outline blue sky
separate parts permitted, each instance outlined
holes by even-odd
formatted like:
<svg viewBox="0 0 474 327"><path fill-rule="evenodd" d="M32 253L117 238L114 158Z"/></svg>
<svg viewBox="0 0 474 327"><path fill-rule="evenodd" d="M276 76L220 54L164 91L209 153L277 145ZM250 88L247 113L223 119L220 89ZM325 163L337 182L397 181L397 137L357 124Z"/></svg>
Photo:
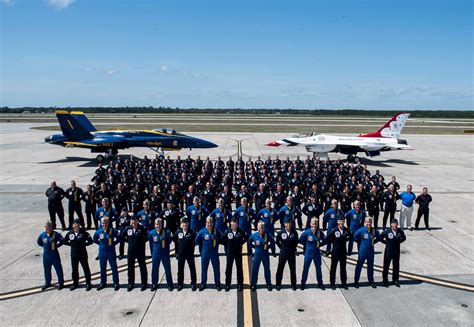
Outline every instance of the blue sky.
<svg viewBox="0 0 474 327"><path fill-rule="evenodd" d="M243 0L200 1L48 0L0 0L1 22L1 83L0 106L79 106L158 106L210 108L300 108L421 109L473 110L473 67L472 2L460 0L283 1Z"/></svg>

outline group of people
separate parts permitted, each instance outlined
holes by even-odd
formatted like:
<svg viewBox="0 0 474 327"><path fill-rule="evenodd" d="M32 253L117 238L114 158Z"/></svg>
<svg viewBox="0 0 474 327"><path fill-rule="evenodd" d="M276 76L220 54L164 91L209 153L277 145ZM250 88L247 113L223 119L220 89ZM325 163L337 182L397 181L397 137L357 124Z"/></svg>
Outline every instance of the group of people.
<svg viewBox="0 0 474 327"><path fill-rule="evenodd" d="M406 239L403 229L410 228L414 202L419 204L415 228L423 215L428 229L430 196L426 188L416 197L409 184L405 192L399 192L400 187L394 176L386 185L384 177L377 172L372 176L366 166L349 164L338 161L323 161L313 158L280 161L280 158L245 162L240 158L224 163L220 158L216 161L187 158L187 160L157 157L153 159L116 158L106 169L99 164L91 183L84 192L72 180L70 188L65 191L52 182L46 193L50 218L38 240L44 251L43 259L46 288L51 286L51 269L53 265L58 275L59 288L63 287L64 280L58 248L63 244L71 247L71 257L73 284L71 289L77 288L79 281L79 262L83 267L87 291L92 288L86 246L98 243L101 278L98 289L104 288L107 280L107 261L111 269L114 288L119 289L116 248L119 244L119 260L124 257L127 243L128 290L135 288L135 261L140 265L141 290L147 289L146 242L149 242L152 265L151 290L157 290L159 266L163 264L169 290L173 289L170 257L175 256L178 261L177 283L178 291L183 288L186 262L190 270L192 291L198 289L194 258L195 246L199 247L202 272L199 290L207 288L207 271L210 262L213 266L215 287L221 291L219 246L223 245L226 257L225 290L229 292L234 262L237 269L237 290L243 290L242 255L246 252L253 256L251 290L256 289L259 266L263 264L267 289L272 290L269 252L276 257L276 246L280 247L275 288L281 289L283 272L287 262L290 269L291 287L296 290L296 258L299 246L303 248L304 260L300 289L305 288L311 263L315 266L318 286L324 290L321 268L321 247L326 246L325 256L331 254L330 285L334 290L337 264L340 268L341 287L347 288L346 258L352 254L354 241L358 247L358 258L353 286L358 287L362 265L367 262L369 284L375 288L373 276L374 244L380 241L386 244L384 255L383 283L388 287L388 268L392 264L392 282L398 287L400 244ZM65 196L68 200L69 226L65 225L62 200ZM55 230L57 215L64 229L70 229L64 237ZM395 216L397 200L401 200L400 227ZM92 229L92 222L97 229L92 237L86 229ZM382 226L378 226L379 212L383 212ZM82 202L85 203L86 222L82 213ZM390 217L390 227L383 230Z"/></svg>

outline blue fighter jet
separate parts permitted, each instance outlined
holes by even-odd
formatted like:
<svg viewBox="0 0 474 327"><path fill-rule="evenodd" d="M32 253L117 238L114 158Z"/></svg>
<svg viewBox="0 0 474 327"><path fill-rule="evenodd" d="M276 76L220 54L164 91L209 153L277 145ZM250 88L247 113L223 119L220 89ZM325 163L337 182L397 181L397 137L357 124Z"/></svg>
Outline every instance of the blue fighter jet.
<svg viewBox="0 0 474 327"><path fill-rule="evenodd" d="M84 114L84 112L59 110L55 112L62 132L61 134L54 134L45 138L46 143L68 147L88 148L94 153L105 153L105 155L99 154L96 159L99 162L104 161L106 156L113 156L117 154L119 149L124 149L134 147L149 147L154 151L162 154L162 151L169 150L179 150L183 148L214 148L218 146L212 142L178 133L174 129L166 128L162 128L150 130L103 131L97 131L96 129Z"/></svg>

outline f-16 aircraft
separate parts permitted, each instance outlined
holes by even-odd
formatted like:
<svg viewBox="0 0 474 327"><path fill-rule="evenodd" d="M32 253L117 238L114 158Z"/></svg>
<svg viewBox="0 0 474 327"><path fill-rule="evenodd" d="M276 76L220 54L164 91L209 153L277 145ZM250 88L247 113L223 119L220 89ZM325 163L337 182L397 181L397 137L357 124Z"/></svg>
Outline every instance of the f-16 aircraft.
<svg viewBox="0 0 474 327"><path fill-rule="evenodd" d="M165 150L179 150L183 148L213 148L218 146L214 143L201 139L185 135L177 132L173 129L167 128L162 128L150 130L103 131L97 131L96 129L84 114L83 112L77 111L70 112L62 110L55 111L62 133L60 134L54 134L45 138L46 143L58 145L65 147L71 147L88 148L94 153L105 153L105 155L99 154L96 159L99 162L104 161L106 156L112 156L118 154L118 150L134 147L148 147L154 151L161 153Z"/></svg>
<svg viewBox="0 0 474 327"><path fill-rule="evenodd" d="M304 146L308 152L312 152L315 156L324 158L328 157L328 152L334 152L348 155L347 160L358 162L357 153L364 152L368 157L378 156L382 151L401 150L409 150L413 148L408 145L406 140L400 139L401 132L410 114L408 113L398 113L376 132L357 136L356 137L342 136L312 133L308 135L298 135L269 143L266 145L275 147L282 146Z"/></svg>

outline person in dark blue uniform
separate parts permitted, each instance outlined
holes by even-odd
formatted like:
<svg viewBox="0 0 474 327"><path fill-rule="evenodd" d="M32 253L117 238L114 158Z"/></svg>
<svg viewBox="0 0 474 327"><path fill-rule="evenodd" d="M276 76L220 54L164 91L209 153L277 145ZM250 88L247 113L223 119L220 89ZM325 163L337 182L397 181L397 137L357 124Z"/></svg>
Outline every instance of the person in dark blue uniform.
<svg viewBox="0 0 474 327"><path fill-rule="evenodd" d="M242 246L247 242L248 238L247 234L243 230L238 227L238 219L234 217L231 220L230 225L231 227L222 234L222 242L225 246L226 256L227 262L226 260L225 283L225 290L227 293L230 289L230 287L232 276L232 269L234 261L235 261L237 273L237 288L239 292L243 292L243 279L242 256Z"/></svg>
<svg viewBox="0 0 474 327"><path fill-rule="evenodd" d="M41 233L37 239L37 245L43 248L43 263L45 283L41 290L44 290L50 287L52 278L51 273L51 268L54 267L58 278L58 285L57 289L60 290L64 287L64 276L60 256L58 251L58 247L62 246L64 241L60 233L53 231L53 223L49 220L45 225L45 231Z"/></svg>
<svg viewBox="0 0 474 327"><path fill-rule="evenodd" d="M206 227L201 230L197 235L195 241L196 245L202 246L201 257L201 283L199 291L203 291L207 286L207 273L209 262L211 262L214 274L215 287L219 291L221 291L220 278L220 264L219 259L218 248L220 241L221 237L221 233L214 228L214 220L210 217L206 217Z"/></svg>
<svg viewBox="0 0 474 327"><path fill-rule="evenodd" d="M125 228L121 236L125 242L127 242L128 283L127 292L133 290L135 283L135 261L137 261L139 265L141 278L141 292L147 289L147 269L145 259L145 244L148 240L147 229L139 223L137 215L136 217L131 217L131 224Z"/></svg>
<svg viewBox="0 0 474 327"><path fill-rule="evenodd" d="M326 223L327 230L329 231L331 230L337 226L337 222L340 217L344 217L344 214L342 210L338 209L338 204L337 200L333 199L331 202L331 206L325 213L323 217L323 219ZM331 243L327 243L326 252L326 256L328 256L331 252Z"/></svg>
<svg viewBox="0 0 474 327"><path fill-rule="evenodd" d="M84 219L82 211L81 201L83 193L82 189L76 186L76 183L73 179L71 182L71 187L65 191L65 196L68 200L68 214L69 222L68 229L72 229L72 225L74 220L74 212L80 221L80 225L84 227Z"/></svg>
<svg viewBox="0 0 474 327"><path fill-rule="evenodd" d="M358 259L355 271L354 284L355 288L359 288L359 281L362 268L366 260L367 262L367 271L368 279L369 283L372 288L376 288L374 281L373 273L374 257L374 245L379 239L379 232L372 225L372 217L367 217L364 223L364 227L361 227L354 235L354 240L359 244Z"/></svg>
<svg viewBox="0 0 474 327"><path fill-rule="evenodd" d="M285 226L284 230L278 233L276 239L276 244L280 249L279 258L276 276L276 290L280 292L283 275L283 271L287 261L290 269L290 276L291 286L294 291L296 290L296 253L299 239L298 238L298 233L293 229L291 220L285 221Z"/></svg>
<svg viewBox="0 0 474 327"><path fill-rule="evenodd" d="M382 243L386 244L384 253L383 278L383 283L385 287L389 287L388 280L388 273L391 262L392 264L392 281L395 286L400 287L399 280L399 275L400 267L399 269L400 255L400 244L407 240L403 230L398 227L398 222L395 218L391 223L391 227L382 232L380 236L380 239Z"/></svg>
<svg viewBox="0 0 474 327"><path fill-rule="evenodd" d="M79 262L83 268L86 284L86 291L88 291L92 288L91 281L91 275L90 268L88 262L88 255L86 247L94 243L93 242L92 238L88 232L80 226L80 220L76 219L73 223L72 230L67 233L65 237L64 244L71 247L71 255L72 277L73 283L71 287L71 291L77 289L79 282Z"/></svg>
<svg viewBox="0 0 474 327"><path fill-rule="evenodd" d="M94 242L99 246L100 277L100 283L97 289L101 290L106 287L107 277L107 261L108 261L112 271L112 275L114 286L114 290L118 291L120 287L119 282L119 278L117 266L115 247L119 241L119 235L116 229L112 227L110 222L110 218L104 217L101 221L101 225L102 227L95 232L93 238Z"/></svg>
<svg viewBox="0 0 474 327"><path fill-rule="evenodd" d="M62 199L66 196L64 190L56 185L56 181L52 180L50 184L50 188L46 190L45 194L48 200L48 209L53 229L56 229L56 215L58 216L62 226L62 230L66 229L64 217L64 211L62 203Z"/></svg>
<svg viewBox="0 0 474 327"><path fill-rule="evenodd" d="M322 260L321 258L320 247L326 244L325 234L318 228L319 223L317 218L313 218L310 223L311 228L306 230L300 235L299 243L305 245L304 263L301 281L300 289L303 290L305 289L306 283L308 277L308 273L311 263L314 263L316 271L316 278L318 283L318 287L323 290L325 289L323 282L321 268Z"/></svg>
<svg viewBox="0 0 474 327"><path fill-rule="evenodd" d="M170 244L172 241L172 233L164 228L163 220L160 218L155 219L155 229L149 232L148 236L150 244L152 244L152 283L151 292L155 291L158 287L158 280L160 263L162 263L165 271L167 285L169 291L173 291L173 284L170 261Z"/></svg>
<svg viewBox="0 0 474 327"><path fill-rule="evenodd" d="M346 265L347 253L346 242L352 240L352 235L349 229L344 226L344 217L339 217L337 222L338 226L329 231L326 237L327 242L329 242L333 245L331 258L330 275L330 280L331 288L335 291L336 270L339 262L340 268L340 275L342 287L347 290L347 274Z"/></svg>
<svg viewBox="0 0 474 327"><path fill-rule="evenodd" d="M189 228L189 224L187 218L183 218L181 221L181 228L174 235L175 251L178 262L178 285L177 290L180 291L182 290L184 281L184 271L185 263L187 262L190 270L191 280L191 287L192 291L196 291L196 271L194 259L195 238L196 236L195 232Z"/></svg>

